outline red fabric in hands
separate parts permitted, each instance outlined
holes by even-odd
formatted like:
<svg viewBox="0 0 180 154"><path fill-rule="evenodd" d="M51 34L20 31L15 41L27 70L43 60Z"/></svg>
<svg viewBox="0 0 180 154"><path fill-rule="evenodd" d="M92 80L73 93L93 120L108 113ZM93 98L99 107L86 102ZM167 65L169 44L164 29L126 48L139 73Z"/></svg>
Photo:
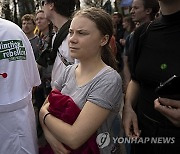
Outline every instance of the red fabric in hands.
<svg viewBox="0 0 180 154"><path fill-rule="evenodd" d="M77 118L79 114L81 111L77 105L74 102L71 98L71 97L61 94L62 93L58 90L54 90L49 94L48 101L50 102L49 109L48 109L51 114L57 118L61 119L62 120L67 123L72 125Z"/></svg>
<svg viewBox="0 0 180 154"><path fill-rule="evenodd" d="M57 118L58 118L71 125L74 123L78 116L81 111L79 108L72 99L71 97L67 96L62 94L59 90L55 89L54 91L53 89L49 95L48 100L50 104L48 109L51 114ZM69 147L65 145L66 148L71 151L71 154L100 154L98 146L96 142L96 133L90 137L86 143L85 143L79 148L75 150L70 149ZM39 153L42 154L55 154L49 145L48 143L45 147L41 147L39 150Z"/></svg>

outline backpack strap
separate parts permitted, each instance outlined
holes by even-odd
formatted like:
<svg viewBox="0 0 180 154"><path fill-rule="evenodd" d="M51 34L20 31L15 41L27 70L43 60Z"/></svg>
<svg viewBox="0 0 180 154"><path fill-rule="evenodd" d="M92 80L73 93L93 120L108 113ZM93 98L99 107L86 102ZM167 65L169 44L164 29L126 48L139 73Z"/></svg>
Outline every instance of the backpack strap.
<svg viewBox="0 0 180 154"><path fill-rule="evenodd" d="M57 51L59 54L58 49L60 45L61 45L63 41L67 36L68 34L71 21L72 20L68 20L60 29L57 34L54 41L53 46L52 48L52 43L50 42L49 41L48 46L41 54L37 61L38 64L44 67L47 67L49 65L53 65L55 61L56 55L57 57ZM61 55L60 57L63 63L66 65L68 64L68 65L71 63L65 63L66 59Z"/></svg>
<svg viewBox="0 0 180 154"><path fill-rule="evenodd" d="M69 32L69 28L70 26L71 20L68 20L60 29L57 34L54 41L52 51L50 55L50 59L49 64L53 64L57 55L57 51L61 56L60 57L63 63L66 65L64 62L64 59L67 61L58 51L59 46L61 45L63 41L67 36Z"/></svg>

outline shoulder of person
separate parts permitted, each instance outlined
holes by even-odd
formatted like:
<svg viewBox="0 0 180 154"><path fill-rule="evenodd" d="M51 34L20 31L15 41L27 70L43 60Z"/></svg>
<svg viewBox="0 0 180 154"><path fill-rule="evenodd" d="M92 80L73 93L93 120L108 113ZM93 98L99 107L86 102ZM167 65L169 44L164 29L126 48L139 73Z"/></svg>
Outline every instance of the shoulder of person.
<svg viewBox="0 0 180 154"><path fill-rule="evenodd" d="M72 74L69 72L74 72L76 67L77 67L77 64L74 64L70 65L66 66L66 67L63 72L64 74L65 79L66 78L70 75Z"/></svg>
<svg viewBox="0 0 180 154"><path fill-rule="evenodd" d="M153 22L148 22L146 23L145 23L136 28L133 34L135 38L137 35L138 37L142 35L148 31L150 26L152 23Z"/></svg>
<svg viewBox="0 0 180 154"><path fill-rule="evenodd" d="M99 75L99 79L102 80L106 81L107 82L114 83L118 83L116 82L121 83L121 77L119 73L115 70L112 68L108 66L106 70L105 69L103 73L100 74L102 75Z"/></svg>
<svg viewBox="0 0 180 154"><path fill-rule="evenodd" d="M16 33L18 29L20 31L22 31L20 27L14 23L8 20L0 18L0 25L4 25L3 29L8 29L8 31L10 31L17 30L15 31Z"/></svg>

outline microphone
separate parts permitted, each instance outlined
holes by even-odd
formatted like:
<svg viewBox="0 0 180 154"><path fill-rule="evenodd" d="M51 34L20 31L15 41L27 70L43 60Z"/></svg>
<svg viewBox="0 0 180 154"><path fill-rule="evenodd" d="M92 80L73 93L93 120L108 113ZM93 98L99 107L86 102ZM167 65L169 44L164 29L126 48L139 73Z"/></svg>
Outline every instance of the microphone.
<svg viewBox="0 0 180 154"><path fill-rule="evenodd" d="M0 74L3 78L6 78L7 77L7 73L4 73Z"/></svg>

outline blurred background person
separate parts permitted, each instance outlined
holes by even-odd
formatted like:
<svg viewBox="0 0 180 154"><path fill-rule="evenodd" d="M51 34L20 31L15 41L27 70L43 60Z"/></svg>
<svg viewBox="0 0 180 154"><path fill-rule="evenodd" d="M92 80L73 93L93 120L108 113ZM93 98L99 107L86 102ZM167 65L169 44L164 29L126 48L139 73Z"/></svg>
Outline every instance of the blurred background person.
<svg viewBox="0 0 180 154"><path fill-rule="evenodd" d="M120 39L122 39L124 34L124 30L125 31L122 24L123 18L122 14L118 12L114 12L112 15L112 19L114 30L114 34L116 41L117 51L116 58L118 62L118 72L121 73L123 66L123 62L122 58L123 48L120 43Z"/></svg>
<svg viewBox="0 0 180 154"><path fill-rule="evenodd" d="M132 33L135 27L135 25L134 21L133 21L131 16L125 16L127 17L123 17L123 23L122 23L124 30L125 28L124 34L122 39L120 39L120 43L124 48L126 41L127 37L131 34L131 31Z"/></svg>
<svg viewBox="0 0 180 154"><path fill-rule="evenodd" d="M65 69L67 65L72 64L73 64L75 60L72 58L71 57L69 53L68 38L68 32L70 24L70 18L75 8L75 0L44 0L46 1L42 1L42 7L44 11L46 18L49 19L58 30L59 31L55 34L53 42L52 55L53 53L50 63L54 65L53 66L51 78L51 85L53 88L54 81L58 79L61 72ZM65 36L61 42L59 40L64 36ZM62 30L61 28L63 28L63 32ZM61 44L58 43L60 42ZM56 46L56 50L55 48Z"/></svg>
<svg viewBox="0 0 180 154"><path fill-rule="evenodd" d="M132 7L131 11L130 11L132 19L136 25L136 27L138 27L143 24L148 23L154 20L155 18L155 16L159 10L159 5L157 0L133 0ZM129 68L132 62L131 63L130 57L129 59L131 52L130 54L130 49L133 43L133 33L132 33L127 37L126 42L125 48L123 56L124 67L123 69L124 82L123 84L124 90L125 92L130 81L131 77Z"/></svg>
<svg viewBox="0 0 180 154"><path fill-rule="evenodd" d="M51 90L51 77L52 69L53 65L49 65L46 67L44 67L40 65L38 65L40 75L41 79L41 85L35 88L34 93L34 106L37 112L37 121L38 127L37 125L38 131L38 136L39 138L42 134L42 130L40 124L38 120L39 111L47 96ZM43 52L47 52L47 50L49 50L48 52L50 52L52 48L52 38L54 34L52 22L45 17L45 14L43 10L39 10L36 12L36 16L35 18L36 24L38 31L39 40L37 45L39 50L39 54L37 60L37 62L39 58Z"/></svg>
<svg viewBox="0 0 180 154"><path fill-rule="evenodd" d="M39 57L44 51L48 50L51 50L52 48L52 39L55 33L53 27L53 25L51 21L45 17L45 14L43 10L40 10L36 12L36 24L39 30L39 40L38 44L39 50ZM45 99L51 90L50 81L51 83L51 77L52 69L53 65L48 65L47 67L39 66L40 68L40 72L43 85L44 93Z"/></svg>
<svg viewBox="0 0 180 154"><path fill-rule="evenodd" d="M123 18L122 14L118 12L114 12L112 15L112 19L113 25L115 29L115 37L117 42L119 43L119 41L122 37L123 38L124 33L123 24L122 26Z"/></svg>
<svg viewBox="0 0 180 154"><path fill-rule="evenodd" d="M144 23L152 21L155 19L155 16L159 10L159 5L157 0L133 0L132 7L131 12L130 10L131 16L134 22L138 22L141 26Z"/></svg>
<svg viewBox="0 0 180 154"><path fill-rule="evenodd" d="M32 14L24 14L26 15L22 16L21 20L22 24L22 29L24 33L25 33L29 40L32 46L36 61L37 59L39 54L39 50L38 46L39 38L34 32L36 27L35 16Z"/></svg>

